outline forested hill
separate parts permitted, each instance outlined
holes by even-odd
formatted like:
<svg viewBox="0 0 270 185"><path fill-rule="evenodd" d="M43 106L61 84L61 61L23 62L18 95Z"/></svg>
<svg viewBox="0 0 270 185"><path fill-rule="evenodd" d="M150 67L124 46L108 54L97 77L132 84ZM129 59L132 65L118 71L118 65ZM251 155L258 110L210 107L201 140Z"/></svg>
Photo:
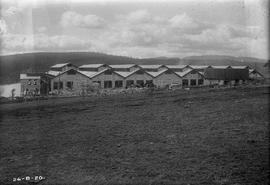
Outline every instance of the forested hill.
<svg viewBox="0 0 270 185"><path fill-rule="evenodd" d="M186 57L182 59L176 58L159 57L157 58L145 58L141 59L122 56L118 56L92 52L61 52L57 53L49 52L42 52L38 53L30 53L0 56L0 84L5 84L14 83L19 81L19 74L26 72L43 72L48 71L50 66L59 63L63 63L70 62L75 65L79 66L83 64L98 63L115 64L125 64L129 63L140 64L188 64L205 65L203 64L212 65L247 65L254 66L260 70L265 65L266 61L260 59L252 58L243 58L227 56L196 56Z"/></svg>

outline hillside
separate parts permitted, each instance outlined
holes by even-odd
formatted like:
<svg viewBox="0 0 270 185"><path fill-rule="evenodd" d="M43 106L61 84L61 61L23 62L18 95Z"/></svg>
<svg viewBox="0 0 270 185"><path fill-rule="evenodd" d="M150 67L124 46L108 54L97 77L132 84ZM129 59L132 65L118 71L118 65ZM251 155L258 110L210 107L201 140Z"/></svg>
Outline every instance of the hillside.
<svg viewBox="0 0 270 185"><path fill-rule="evenodd" d="M29 53L12 55L4 56L0 56L0 84L5 84L18 82L19 78L19 74L25 72L44 72L48 70L50 66L59 63L71 62L77 66L88 63L95 63L118 64L133 63L140 64L148 64L159 63L161 64L166 63L173 64L177 64L179 60L178 58L170 59L154 59L150 58L146 59L137 59L128 57L120 56L109 55L100 53L88 52L80 52L58 53L48 53L44 52L42 53Z"/></svg>
<svg viewBox="0 0 270 185"><path fill-rule="evenodd" d="M249 65L257 68L261 71L266 71L264 65L266 61L260 59L252 58L243 58L227 56L198 56L186 57L182 59L176 58L159 57L157 58L145 58L141 59L121 56L110 55L101 53L89 52L66 52L52 53L43 52L39 53L30 53L11 55L4 56L0 56L0 84L4 84L15 83L19 81L19 74L26 72L44 72L48 70L50 66L59 63L71 62L77 66L88 63L95 63L118 64L132 63L139 64L194 64L201 65L205 64L212 65Z"/></svg>
<svg viewBox="0 0 270 185"><path fill-rule="evenodd" d="M1 145L0 150L0 184L28 185L32 184L53 185L83 185L87 184L102 185L192 185L269 185L269 135L268 88L251 88L245 87L234 89L192 89L188 91L155 91L151 94L137 93L130 95L120 95L101 97L81 97L52 99L15 104L1 104L0 109L2 115L0 134ZM42 182L12 182L12 178L29 176L33 178L36 174L47 178Z"/></svg>

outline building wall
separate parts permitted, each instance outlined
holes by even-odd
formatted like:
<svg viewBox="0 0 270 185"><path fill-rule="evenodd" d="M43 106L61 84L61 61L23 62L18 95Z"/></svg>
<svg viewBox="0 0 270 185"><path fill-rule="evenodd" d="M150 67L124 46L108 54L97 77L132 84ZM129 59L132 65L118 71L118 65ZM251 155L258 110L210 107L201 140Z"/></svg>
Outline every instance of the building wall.
<svg viewBox="0 0 270 185"><path fill-rule="evenodd" d="M195 73L195 74L190 73L186 75L181 79L184 80L182 79L187 79L188 81L188 86L192 85L191 84L191 80L193 79L196 80L196 87L198 85L198 81L199 79L203 79L204 81L204 79L199 73Z"/></svg>
<svg viewBox="0 0 270 185"><path fill-rule="evenodd" d="M20 80L21 86L21 94L24 95L29 95L40 94L40 87L41 89L40 83L40 79L22 79ZM36 81L36 86L35 84Z"/></svg>
<svg viewBox="0 0 270 185"><path fill-rule="evenodd" d="M73 82L73 87L71 91L75 93L76 94L80 93L84 89L85 89L87 85L91 85L92 83L91 79L77 72L74 74L70 75L72 74L65 73L59 76L52 79L51 82L51 91L54 91L54 82L63 82L63 89L64 91L70 89L67 86L67 82Z"/></svg>
<svg viewBox="0 0 270 185"><path fill-rule="evenodd" d="M167 85L169 85L173 83L183 84L182 83L182 79L174 73L170 74L166 74L164 73L160 75L153 79L154 86L155 85L159 87L163 87Z"/></svg>
<svg viewBox="0 0 270 185"><path fill-rule="evenodd" d="M143 80L145 84L147 80L153 80L153 77L145 73L141 74L133 73L135 74L133 74L129 76L125 79L125 84L126 86L126 81L129 80L133 80L134 82L135 85L136 83L136 81L139 80Z"/></svg>
<svg viewBox="0 0 270 185"><path fill-rule="evenodd" d="M119 75L118 75L114 73L110 74L112 75L107 75L103 73L101 74L96 76L92 78L93 83L95 81L100 81L101 88L104 88L104 81L112 81L112 88L116 87L115 86L115 81L123 81L123 88L124 86L124 78Z"/></svg>

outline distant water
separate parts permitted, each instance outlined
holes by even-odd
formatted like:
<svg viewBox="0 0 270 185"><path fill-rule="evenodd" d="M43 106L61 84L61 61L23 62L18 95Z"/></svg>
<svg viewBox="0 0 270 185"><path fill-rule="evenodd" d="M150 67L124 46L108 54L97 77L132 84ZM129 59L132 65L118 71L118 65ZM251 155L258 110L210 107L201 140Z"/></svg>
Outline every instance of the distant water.
<svg viewBox="0 0 270 185"><path fill-rule="evenodd" d="M13 88L14 90L15 88L15 96L20 96L21 88L21 87L20 83L14 83L12 84L0 85L0 96L7 97L11 97L12 93L11 94Z"/></svg>

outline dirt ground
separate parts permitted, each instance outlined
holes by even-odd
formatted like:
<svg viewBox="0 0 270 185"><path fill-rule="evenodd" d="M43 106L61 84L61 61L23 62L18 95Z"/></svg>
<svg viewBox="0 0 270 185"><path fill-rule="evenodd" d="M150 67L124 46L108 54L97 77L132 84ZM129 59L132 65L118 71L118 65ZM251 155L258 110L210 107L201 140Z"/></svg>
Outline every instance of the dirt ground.
<svg viewBox="0 0 270 185"><path fill-rule="evenodd" d="M217 90L199 90L164 92L154 92L153 94L121 95L99 98L66 98L16 104L0 104L1 110L0 135L0 184L32 184L26 181L12 182L13 178L39 175L47 178L37 183L49 185L57 184L76 185L92 184L97 185L101 184L142 185L146 184L159 185L163 184L200 185L249 185L265 185L269 183L269 145L268 88L248 88Z"/></svg>

